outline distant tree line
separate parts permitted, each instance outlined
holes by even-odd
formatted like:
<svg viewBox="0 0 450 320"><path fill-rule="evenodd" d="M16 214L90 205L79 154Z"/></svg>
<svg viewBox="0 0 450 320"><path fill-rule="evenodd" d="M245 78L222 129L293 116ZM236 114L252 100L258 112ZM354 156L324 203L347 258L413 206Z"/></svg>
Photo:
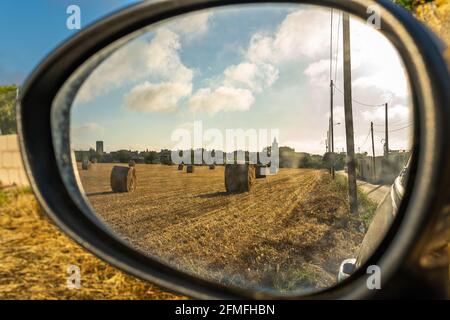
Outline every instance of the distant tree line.
<svg viewBox="0 0 450 320"><path fill-rule="evenodd" d="M99 153L92 148L87 151L75 151L77 161L81 161L87 159L93 162L106 163L128 163L131 159L137 163L154 164L161 164L168 165L172 164L172 151L168 149L164 149L160 151L142 151L120 150L107 153ZM344 170L346 159L346 153L326 153L323 155L318 155L301 152L297 152L292 148L284 146L279 148L279 168L300 168L323 169L328 169L333 162L336 170ZM249 161L252 157L260 163L258 154L245 151L245 160ZM191 163L194 163L194 150L180 151L180 154L186 152L190 153ZM238 151L235 151L233 157L234 161L238 160ZM223 153L224 159L222 163L226 163L227 154ZM217 151L212 150L211 155L215 158ZM270 147L263 150L270 154L271 150ZM205 151L205 149L199 149L199 151ZM204 160L202 164L206 164Z"/></svg>

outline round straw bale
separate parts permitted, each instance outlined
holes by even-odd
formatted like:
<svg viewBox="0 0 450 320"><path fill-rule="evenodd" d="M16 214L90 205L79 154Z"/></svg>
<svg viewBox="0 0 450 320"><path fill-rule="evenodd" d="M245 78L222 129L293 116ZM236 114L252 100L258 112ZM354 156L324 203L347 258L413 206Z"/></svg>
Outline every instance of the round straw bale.
<svg viewBox="0 0 450 320"><path fill-rule="evenodd" d="M181 171L184 169L184 165L183 164L179 164L178 166L178 170Z"/></svg>
<svg viewBox="0 0 450 320"><path fill-rule="evenodd" d="M129 167L135 167L136 163L134 160L130 160L129 163Z"/></svg>
<svg viewBox="0 0 450 320"><path fill-rule="evenodd" d="M133 192L136 188L137 182L136 175L136 171L134 167L114 166L111 172L110 182L111 186L113 192Z"/></svg>
<svg viewBox="0 0 450 320"><path fill-rule="evenodd" d="M194 173L194 166L192 165L188 165L187 167L187 171L185 172L190 173Z"/></svg>
<svg viewBox="0 0 450 320"><path fill-rule="evenodd" d="M225 183L226 191L230 193L241 192L248 192L250 191L255 180L255 166L246 164L227 164L225 168Z"/></svg>
<svg viewBox="0 0 450 320"><path fill-rule="evenodd" d="M85 159L82 162L82 170L89 170L90 166L91 168L91 162L90 164L89 160Z"/></svg>

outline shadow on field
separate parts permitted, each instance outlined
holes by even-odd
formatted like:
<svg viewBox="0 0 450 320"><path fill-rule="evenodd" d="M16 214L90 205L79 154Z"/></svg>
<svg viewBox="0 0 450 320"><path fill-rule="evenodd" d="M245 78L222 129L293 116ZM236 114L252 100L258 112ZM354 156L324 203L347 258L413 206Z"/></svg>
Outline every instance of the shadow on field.
<svg viewBox="0 0 450 320"><path fill-rule="evenodd" d="M90 196L94 196L107 195L114 194L114 192L112 191L107 191L103 192L89 193L88 193L85 195L89 197Z"/></svg>
<svg viewBox="0 0 450 320"><path fill-rule="evenodd" d="M206 199L219 197L221 196L225 196L230 194L224 191L221 192L216 192L212 193L204 194L197 196L200 198Z"/></svg>
<svg viewBox="0 0 450 320"><path fill-rule="evenodd" d="M365 194L369 195L382 187L382 185L380 185L370 191Z"/></svg>

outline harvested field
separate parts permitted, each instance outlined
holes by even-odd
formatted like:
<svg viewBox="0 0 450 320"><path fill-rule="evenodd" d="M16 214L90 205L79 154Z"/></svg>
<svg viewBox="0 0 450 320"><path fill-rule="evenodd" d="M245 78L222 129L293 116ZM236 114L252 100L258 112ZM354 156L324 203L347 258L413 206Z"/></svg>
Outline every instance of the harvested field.
<svg viewBox="0 0 450 320"><path fill-rule="evenodd" d="M72 241L44 218L38 205L31 191L14 189L6 190L0 190L0 299L103 299L177 299L184 298L161 290L155 286L127 275L101 261ZM81 289L69 289L66 284L68 276L67 270L70 265L79 266L81 273Z"/></svg>
<svg viewBox="0 0 450 320"><path fill-rule="evenodd" d="M256 180L251 193L229 194L224 191L224 166L217 166L215 170L209 170L208 166L196 167L194 174L186 175L175 167L136 164L138 186L133 194L113 194L109 185L110 164L98 164L95 171L79 171L84 188L93 206L108 226L137 248L147 254L155 256L185 271L200 274L204 277L242 286L289 291L298 289L313 290L328 287L335 283L338 266L343 259L354 256L364 235L359 229L362 219L348 219L346 189L334 182L325 171L306 169L281 169L278 175Z"/></svg>

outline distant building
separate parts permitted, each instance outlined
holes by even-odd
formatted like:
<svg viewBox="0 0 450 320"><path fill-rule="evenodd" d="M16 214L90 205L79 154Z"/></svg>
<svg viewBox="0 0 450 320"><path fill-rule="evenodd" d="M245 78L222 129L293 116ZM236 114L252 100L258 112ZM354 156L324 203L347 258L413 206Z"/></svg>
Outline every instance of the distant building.
<svg viewBox="0 0 450 320"><path fill-rule="evenodd" d="M104 152L104 142L102 141L97 141L96 144L96 153L100 155L102 155Z"/></svg>
<svg viewBox="0 0 450 320"><path fill-rule="evenodd" d="M279 149L279 145L277 141L276 137L275 137L271 147L271 150L275 150L274 151Z"/></svg>

